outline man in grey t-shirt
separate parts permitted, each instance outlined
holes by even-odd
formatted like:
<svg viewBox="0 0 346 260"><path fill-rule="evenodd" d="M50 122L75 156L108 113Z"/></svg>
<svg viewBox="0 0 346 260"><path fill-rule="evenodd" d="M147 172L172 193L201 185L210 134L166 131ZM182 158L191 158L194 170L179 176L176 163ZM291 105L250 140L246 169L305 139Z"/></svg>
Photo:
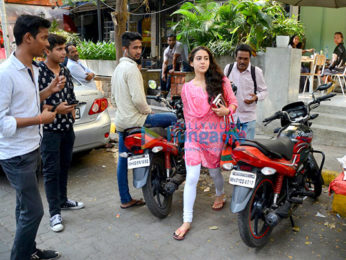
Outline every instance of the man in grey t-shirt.
<svg viewBox="0 0 346 260"><path fill-rule="evenodd" d="M167 40L168 46L165 50L163 54L162 74L161 77L161 90L164 95L167 95L170 89L170 77L167 73L172 73L175 71L179 71L181 66L183 66L183 71L187 72L188 71L192 71L188 63L187 57L187 53L185 52L184 45L180 42L176 41L176 35L169 35Z"/></svg>

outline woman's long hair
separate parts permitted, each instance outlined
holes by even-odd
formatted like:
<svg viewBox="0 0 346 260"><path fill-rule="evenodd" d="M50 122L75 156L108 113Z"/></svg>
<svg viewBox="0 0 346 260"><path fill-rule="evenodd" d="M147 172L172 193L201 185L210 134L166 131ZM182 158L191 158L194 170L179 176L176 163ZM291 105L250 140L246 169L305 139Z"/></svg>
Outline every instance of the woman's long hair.
<svg viewBox="0 0 346 260"><path fill-rule="evenodd" d="M293 35L290 39L289 44L290 45L293 47L293 41L296 36L298 36L300 41L299 42L295 48L300 49L302 49L302 43L300 38L299 35L295 34L297 35Z"/></svg>
<svg viewBox="0 0 346 260"><path fill-rule="evenodd" d="M212 101L220 92L224 97L223 84L223 80L224 74L219 66L216 62L210 50L206 47L202 46L198 46L192 50L189 56L189 63L191 64L193 61L197 52L200 50L203 50L207 52L209 56L209 63L210 61L209 67L205 74L206 86L206 90L208 94L208 101L210 105Z"/></svg>

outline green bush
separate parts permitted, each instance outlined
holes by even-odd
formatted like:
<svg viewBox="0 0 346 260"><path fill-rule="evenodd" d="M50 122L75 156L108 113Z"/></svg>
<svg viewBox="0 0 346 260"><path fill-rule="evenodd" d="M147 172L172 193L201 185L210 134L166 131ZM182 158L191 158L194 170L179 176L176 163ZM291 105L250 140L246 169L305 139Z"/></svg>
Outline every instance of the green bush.
<svg viewBox="0 0 346 260"><path fill-rule="evenodd" d="M114 43L110 42L99 42L95 43L91 41L82 41L77 45L77 49L79 53L80 59L111 60L115 60L116 58L116 54L115 47Z"/></svg>
<svg viewBox="0 0 346 260"><path fill-rule="evenodd" d="M266 47L273 46L277 35L290 35L297 34L303 37L303 27L301 23L291 18L287 18L285 12L280 5L273 1L269 0L230 0L226 3L222 4L209 0L200 0L195 3L187 2L182 5L179 10L175 11L172 15L179 15L181 19L173 26L173 30L177 32L177 39L187 44L190 49L200 45L208 46L216 55L232 55L236 46L241 43L249 44L256 51L262 50Z"/></svg>

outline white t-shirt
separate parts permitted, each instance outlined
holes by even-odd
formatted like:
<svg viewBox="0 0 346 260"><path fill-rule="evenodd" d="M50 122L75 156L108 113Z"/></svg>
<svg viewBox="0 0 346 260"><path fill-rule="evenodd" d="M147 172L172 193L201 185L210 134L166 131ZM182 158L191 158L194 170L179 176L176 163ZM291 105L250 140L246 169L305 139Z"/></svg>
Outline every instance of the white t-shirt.
<svg viewBox="0 0 346 260"><path fill-rule="evenodd" d="M173 61L173 58L174 54L179 54L181 55L177 58L177 62L181 62L183 61L187 62L187 56L185 52L184 47L182 43L177 41L173 48L167 47L164 52L164 61L168 60L168 65L172 65Z"/></svg>

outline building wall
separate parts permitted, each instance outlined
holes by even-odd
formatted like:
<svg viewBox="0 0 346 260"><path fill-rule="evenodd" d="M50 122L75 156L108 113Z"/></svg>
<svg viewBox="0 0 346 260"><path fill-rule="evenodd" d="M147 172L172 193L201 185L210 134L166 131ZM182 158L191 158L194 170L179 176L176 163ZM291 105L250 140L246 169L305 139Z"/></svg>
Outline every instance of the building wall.
<svg viewBox="0 0 346 260"><path fill-rule="evenodd" d="M22 4L31 5L49 6L56 6L58 4L60 6L62 6L62 0L5 0L6 3Z"/></svg>
<svg viewBox="0 0 346 260"><path fill-rule="evenodd" d="M310 7L301 7L300 15L300 19L304 25L306 34L306 48L315 48L316 51L324 50L326 47L328 50L328 58L330 58L335 46L333 39L334 35L334 32L339 31L343 33L345 38L346 34L346 8L332 9L334 8Z"/></svg>

